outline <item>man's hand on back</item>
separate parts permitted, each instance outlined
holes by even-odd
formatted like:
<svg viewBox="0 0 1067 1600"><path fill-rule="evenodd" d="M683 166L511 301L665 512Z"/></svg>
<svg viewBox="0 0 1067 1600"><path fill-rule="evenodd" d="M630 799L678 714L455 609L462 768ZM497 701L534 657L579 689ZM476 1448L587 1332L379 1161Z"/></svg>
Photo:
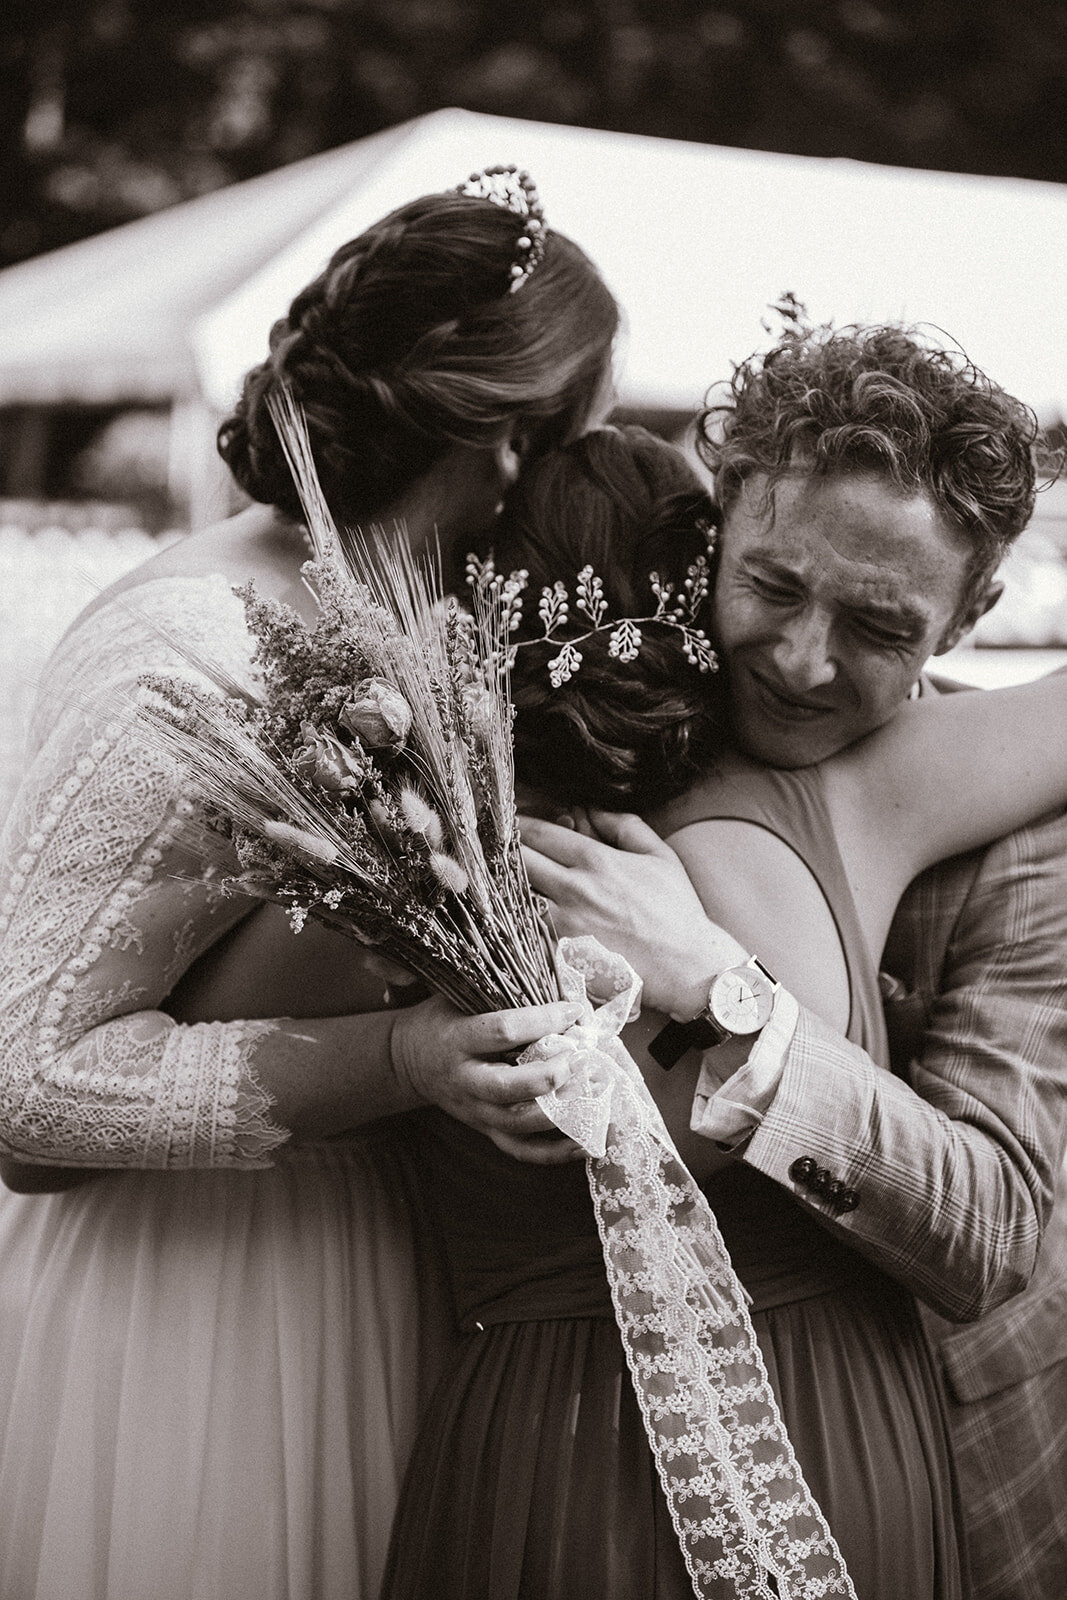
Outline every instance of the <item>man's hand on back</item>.
<svg viewBox="0 0 1067 1600"><path fill-rule="evenodd" d="M555 930L559 936L594 935L608 948L627 958L644 981L643 1002L654 1008L682 1018L694 1017L706 1004L709 981L716 973L748 956L742 945L709 920L680 860L649 826L633 814L597 811L575 813L573 829L529 816L521 819L523 852L532 885L548 901Z"/></svg>

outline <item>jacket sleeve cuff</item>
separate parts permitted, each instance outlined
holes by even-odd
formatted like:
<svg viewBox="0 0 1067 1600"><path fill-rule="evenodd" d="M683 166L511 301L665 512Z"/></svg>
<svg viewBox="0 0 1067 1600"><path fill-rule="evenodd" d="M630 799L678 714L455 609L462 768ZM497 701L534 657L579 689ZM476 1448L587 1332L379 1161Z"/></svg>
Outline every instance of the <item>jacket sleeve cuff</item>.
<svg viewBox="0 0 1067 1600"><path fill-rule="evenodd" d="M787 1052L796 1028L799 1012L798 1002L787 990L780 988L776 993L771 1017L756 1039L747 1061L723 1083L719 1084L710 1064L714 1051L706 1052L702 1062L693 1101L690 1124L692 1131L711 1140L725 1150L734 1150L755 1132L774 1098L781 1080Z"/></svg>

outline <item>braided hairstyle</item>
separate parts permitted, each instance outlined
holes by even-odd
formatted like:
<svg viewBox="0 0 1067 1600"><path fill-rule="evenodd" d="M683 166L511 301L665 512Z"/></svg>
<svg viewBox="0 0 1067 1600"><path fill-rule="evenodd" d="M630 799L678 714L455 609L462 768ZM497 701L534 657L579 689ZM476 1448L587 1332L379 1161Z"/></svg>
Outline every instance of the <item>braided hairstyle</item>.
<svg viewBox="0 0 1067 1600"><path fill-rule="evenodd" d="M688 662L677 630L644 625L639 656L626 664L609 655L607 629L581 641L582 665L570 680L553 689L546 664L565 638L583 634L590 625L572 607L569 622L549 642L527 644L517 651L512 680L516 710L515 743L517 776L556 802L644 812L688 787L724 745L726 724L716 679L699 672ZM654 572L679 587L690 565L706 552L713 503L681 452L640 426L595 430L533 464L512 490L496 532L494 554L498 571L524 569L529 573L526 606L512 642L534 641L541 635L535 596L560 579L574 598L576 574L588 563L602 579L610 617L650 615L657 605L648 576Z"/></svg>
<svg viewBox="0 0 1067 1600"><path fill-rule="evenodd" d="M555 447L582 429L605 382L618 323L618 306L587 256L568 238L546 229L544 258L517 294L508 292L524 219L482 198L442 192L405 204L336 251L324 272L296 296L287 315L272 328L268 358L248 373L235 412L219 427L219 450L239 484L254 498L299 518L300 508L266 402L280 380L303 406L325 495L339 521L354 523L382 510L454 446L493 447L512 422L521 429L528 454Z"/></svg>

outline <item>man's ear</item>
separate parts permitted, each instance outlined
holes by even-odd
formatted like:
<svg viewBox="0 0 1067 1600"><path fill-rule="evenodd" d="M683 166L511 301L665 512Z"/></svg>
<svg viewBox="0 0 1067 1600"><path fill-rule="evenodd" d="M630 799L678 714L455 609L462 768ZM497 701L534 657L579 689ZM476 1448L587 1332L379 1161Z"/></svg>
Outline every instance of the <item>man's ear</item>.
<svg viewBox="0 0 1067 1600"><path fill-rule="evenodd" d="M966 611L951 624L934 652L934 656L940 656L954 647L999 600L1004 591L1004 583L998 579L993 579L982 594L969 605Z"/></svg>

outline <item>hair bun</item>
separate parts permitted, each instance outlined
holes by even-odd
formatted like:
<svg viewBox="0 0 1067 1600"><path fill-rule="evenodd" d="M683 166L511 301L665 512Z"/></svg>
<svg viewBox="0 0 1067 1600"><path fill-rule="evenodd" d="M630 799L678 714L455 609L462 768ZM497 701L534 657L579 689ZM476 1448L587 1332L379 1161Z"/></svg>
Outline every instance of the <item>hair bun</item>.
<svg viewBox="0 0 1067 1600"><path fill-rule="evenodd" d="M660 624L642 625L639 653L630 661L614 655L609 621L594 631L575 609L551 639L540 641L537 607L525 609L513 640L521 644L513 670L517 770L525 781L559 799L611 809L647 810L689 786L722 746L723 720L715 677L695 669L681 629ZM526 569L532 596L560 581L574 594L577 575L586 564L602 575L609 617L640 616L656 607L649 576L654 570L680 594L694 565L705 553L714 507L682 453L642 428L598 429L530 467L519 479L498 530L495 556L499 571ZM582 655L577 672L552 688L547 664L569 638ZM702 600L694 625L706 623L707 600Z"/></svg>
<svg viewBox="0 0 1067 1600"><path fill-rule="evenodd" d="M605 809L648 810L690 787L721 747L724 733L716 689L689 665L674 635L651 638L646 634L638 660L623 665L609 655L606 635L584 643L581 670L567 683L552 689L545 664L548 648L536 666L531 658L542 651L522 651L514 685L516 771L524 781L562 801Z"/></svg>

